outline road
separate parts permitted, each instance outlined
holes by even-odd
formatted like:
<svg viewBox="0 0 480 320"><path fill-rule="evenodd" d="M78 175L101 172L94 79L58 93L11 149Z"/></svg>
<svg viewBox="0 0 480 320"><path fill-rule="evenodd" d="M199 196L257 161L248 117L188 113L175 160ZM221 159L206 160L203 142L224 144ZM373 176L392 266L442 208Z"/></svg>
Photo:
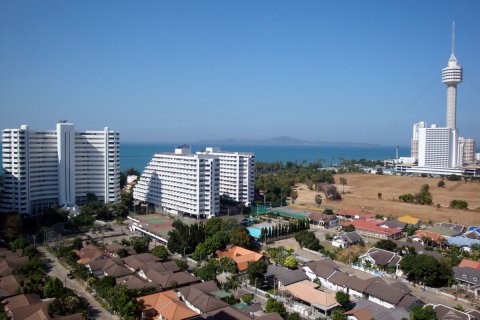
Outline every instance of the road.
<svg viewBox="0 0 480 320"><path fill-rule="evenodd" d="M65 283L66 281L66 287L70 288L78 295L84 298L88 301L90 305L89 312L89 317L96 319L102 319L119 320L119 317L113 315L109 312L97 301L93 298L91 294L87 292L84 285L75 279L71 279L67 278L68 270L60 263L56 257L55 257L43 247L37 247L40 253L45 257L50 268L49 275L53 277L57 277Z"/></svg>

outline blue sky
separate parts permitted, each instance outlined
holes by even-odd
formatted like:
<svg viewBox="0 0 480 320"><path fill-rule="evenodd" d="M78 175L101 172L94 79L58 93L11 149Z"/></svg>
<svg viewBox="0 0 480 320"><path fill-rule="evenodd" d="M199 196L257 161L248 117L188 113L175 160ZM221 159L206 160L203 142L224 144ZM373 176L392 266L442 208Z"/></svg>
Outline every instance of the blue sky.
<svg viewBox="0 0 480 320"><path fill-rule="evenodd" d="M17 127L23 123L39 129L53 129L57 119L69 119L81 129L98 129L108 126L120 131L123 142L168 142L231 138L265 138L282 135L311 140L347 141L409 145L412 123L422 120L444 126L446 109L446 88L441 82L441 70L447 63L450 53L451 21L456 20L457 32L456 56L464 68L464 82L459 86L457 124L462 135L480 140L480 40L480 1L224 1L0 1L0 128Z"/></svg>

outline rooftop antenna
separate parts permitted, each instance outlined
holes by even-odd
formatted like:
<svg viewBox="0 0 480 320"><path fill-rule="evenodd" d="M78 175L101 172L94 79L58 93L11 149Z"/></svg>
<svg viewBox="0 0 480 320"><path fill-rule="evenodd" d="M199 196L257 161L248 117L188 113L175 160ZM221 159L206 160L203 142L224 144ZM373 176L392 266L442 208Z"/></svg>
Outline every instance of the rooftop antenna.
<svg viewBox="0 0 480 320"><path fill-rule="evenodd" d="M455 21L453 21L452 24L452 56L454 56L455 46Z"/></svg>

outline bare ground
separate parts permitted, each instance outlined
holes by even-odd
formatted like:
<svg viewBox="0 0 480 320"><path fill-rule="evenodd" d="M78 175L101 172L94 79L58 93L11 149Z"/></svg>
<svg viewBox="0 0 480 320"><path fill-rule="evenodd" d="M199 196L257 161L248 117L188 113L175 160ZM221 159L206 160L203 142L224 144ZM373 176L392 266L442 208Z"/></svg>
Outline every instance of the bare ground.
<svg viewBox="0 0 480 320"><path fill-rule="evenodd" d="M424 221L443 222L451 221L465 225L480 225L480 211L452 209L448 208L450 201L455 199L468 201L469 209L480 208L480 182L455 182L445 180L446 188L440 188L436 186L440 179L430 178L399 176L386 176L366 174L344 174L335 176L338 182L340 176L347 178L347 183L344 187L343 201L329 201L324 198L322 206L331 207L337 209L343 209L376 213L386 216L394 216L411 215ZM428 206L411 204L395 201L401 194L410 193L414 194L418 192L423 184L429 184L433 199L433 205ZM298 197L295 204L315 206L314 197L318 192L309 190L305 185L297 184ZM343 186L337 185L339 191L342 192ZM382 193L382 199L378 198L378 192ZM437 208L438 203L441 207Z"/></svg>

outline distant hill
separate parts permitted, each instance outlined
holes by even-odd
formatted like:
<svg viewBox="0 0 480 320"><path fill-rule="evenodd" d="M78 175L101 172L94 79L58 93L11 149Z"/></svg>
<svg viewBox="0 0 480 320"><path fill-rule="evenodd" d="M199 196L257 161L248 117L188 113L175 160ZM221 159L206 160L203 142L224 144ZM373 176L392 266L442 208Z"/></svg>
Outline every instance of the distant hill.
<svg viewBox="0 0 480 320"><path fill-rule="evenodd" d="M312 145L335 146L348 146L369 147L378 146L377 144L361 143L345 141L336 142L328 141L311 141L293 138L286 136L280 136L264 139L240 139L232 138L220 140L203 140L195 142L198 144L227 145L231 144L244 145Z"/></svg>

